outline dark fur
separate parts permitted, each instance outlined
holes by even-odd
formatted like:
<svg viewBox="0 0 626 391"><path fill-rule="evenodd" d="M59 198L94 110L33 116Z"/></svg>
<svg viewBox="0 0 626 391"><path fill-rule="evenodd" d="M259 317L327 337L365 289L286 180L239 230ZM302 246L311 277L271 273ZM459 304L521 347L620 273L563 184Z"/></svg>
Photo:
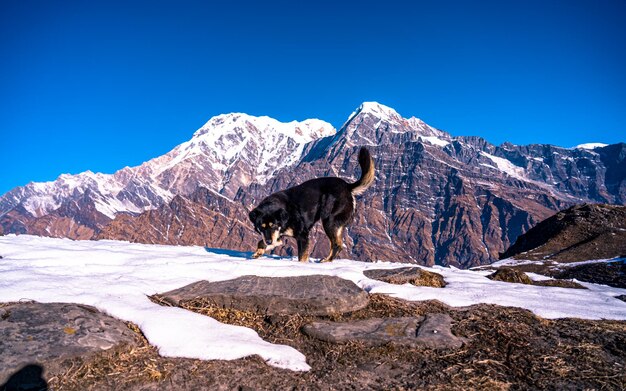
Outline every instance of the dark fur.
<svg viewBox="0 0 626 391"><path fill-rule="evenodd" d="M361 148L359 152L359 164L361 168L361 177L356 183L348 183L343 179L335 177L326 177L313 179L291 188L274 193L262 200L260 204L250 212L249 217L257 231L263 236L253 257L258 257L275 247L282 244L280 237L285 236L293 236L296 240L298 248L298 257L300 261L307 261L309 252L309 232L316 222L321 220L325 232L331 243L330 255L322 261L332 261L342 249L342 238L343 228L352 220L354 213L354 196L360 194L371 185L374 179L374 167L369 151L365 148Z"/></svg>

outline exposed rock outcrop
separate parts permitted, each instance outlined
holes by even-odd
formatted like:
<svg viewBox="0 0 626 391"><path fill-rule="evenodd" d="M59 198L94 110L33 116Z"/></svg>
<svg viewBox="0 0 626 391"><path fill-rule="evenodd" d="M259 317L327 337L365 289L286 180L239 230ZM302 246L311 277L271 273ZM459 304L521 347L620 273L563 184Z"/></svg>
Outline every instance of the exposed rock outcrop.
<svg viewBox="0 0 626 391"><path fill-rule="evenodd" d="M312 337L332 343L360 342L368 346L378 346L390 343L413 347L426 347L438 349L445 348L458 348L462 346L463 339L454 336L450 329L452 320L447 314L426 314L425 317L381 318L373 318L357 321L344 322L318 321L303 326L303 332Z"/></svg>
<svg viewBox="0 0 626 391"><path fill-rule="evenodd" d="M285 277L269 277L247 276L225 281L215 282L201 281L158 295L159 299L178 306L184 302L200 298L208 300L212 305L246 311L252 311L270 315L283 314L330 315L353 311L363 308L369 303L368 294L350 281L333 276L313 275L309 276Z"/></svg>
<svg viewBox="0 0 626 391"><path fill-rule="evenodd" d="M136 336L124 322L104 314L89 306L75 304L55 303L15 303L0 308L0 350L2 359L0 361L0 384L4 383L14 374L27 365L38 364L44 373L59 371L61 363L65 360L78 357L84 357L125 345L136 345ZM32 372L24 375L33 376ZM33 366L31 372L37 368Z"/></svg>
<svg viewBox="0 0 626 391"><path fill-rule="evenodd" d="M492 274L488 275L487 278L496 281L525 284L529 285L533 284L532 280L523 272L515 269L509 268L502 268L497 270Z"/></svg>

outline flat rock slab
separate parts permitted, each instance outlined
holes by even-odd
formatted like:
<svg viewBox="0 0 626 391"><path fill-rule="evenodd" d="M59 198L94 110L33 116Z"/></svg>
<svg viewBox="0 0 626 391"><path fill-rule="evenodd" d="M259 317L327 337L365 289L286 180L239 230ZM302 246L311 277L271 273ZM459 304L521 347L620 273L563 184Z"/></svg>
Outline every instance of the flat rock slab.
<svg viewBox="0 0 626 391"><path fill-rule="evenodd" d="M201 281L158 295L162 299L174 305L180 305L184 302L200 298L209 300L212 304L226 308L233 308L238 310L259 312L270 315L279 314L291 314L326 315L349 312L364 308L369 302L368 294L352 282L335 276L312 275L310 276L282 277L269 277L245 276L230 280L218 282Z"/></svg>
<svg viewBox="0 0 626 391"><path fill-rule="evenodd" d="M439 274L427 271L418 267L402 267L404 268L390 269L374 269L363 271L366 277L382 281L393 284L398 284L400 285L408 283L418 286L445 287L446 284L442 276Z"/></svg>
<svg viewBox="0 0 626 391"><path fill-rule="evenodd" d="M379 346L390 343L413 347L443 348L460 348L465 340L453 335L451 331L451 318L445 314L428 314L424 317L376 318L346 322L321 321L309 323L303 327L303 332L310 336L327 342L338 343L344 343L352 341L357 341L369 346Z"/></svg>
<svg viewBox="0 0 626 391"><path fill-rule="evenodd" d="M47 372L55 372L63 360L78 357L82 357L125 344L136 344L135 335L124 322L104 314L92 307L83 305L60 303L16 303L0 309L0 384L4 384L13 375L28 364L37 364Z"/></svg>

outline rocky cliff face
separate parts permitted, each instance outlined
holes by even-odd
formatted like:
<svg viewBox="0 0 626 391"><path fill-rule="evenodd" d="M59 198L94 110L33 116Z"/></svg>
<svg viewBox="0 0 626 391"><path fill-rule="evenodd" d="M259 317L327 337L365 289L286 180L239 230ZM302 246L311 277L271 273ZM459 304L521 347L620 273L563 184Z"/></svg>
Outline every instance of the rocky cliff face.
<svg viewBox="0 0 626 391"><path fill-rule="evenodd" d="M109 224L105 225L98 235L96 239L124 239L132 242L156 244L193 245L204 245L210 247L218 247L231 249L250 250L251 244L258 241L257 234L248 222L247 213L243 206L205 188L199 188L194 192L187 196L176 195L170 202L155 209L147 211L137 216L125 214L119 216Z"/></svg>
<svg viewBox="0 0 626 391"><path fill-rule="evenodd" d="M247 220L247 211L270 193L318 176L336 176L355 181L359 174L356 156L359 146L368 146L374 158L377 172L375 184L358 200L355 220L345 232L346 248L341 256L364 260L384 260L469 267L492 261L533 225L561 209L580 202L626 203L626 143L592 149L578 148L569 149L548 145L517 146L510 144L495 146L478 137L455 137L433 128L416 118L405 119L392 109L375 103L363 103L337 133L322 121L282 124L266 118L258 119L240 114L215 117L195 134L191 141L135 169L125 169L113 175L134 182L132 187L125 185L115 196L117 208L103 208L100 193L72 192L84 198L85 210L99 212L107 218L80 220L83 237L111 238L153 243L194 244L251 251L257 240ZM54 236L33 223L45 217L55 221L58 208L35 208L46 203L23 196L26 188L19 188L4 196L0 202L3 232L26 232ZM313 257L324 257L328 249L327 239L319 230L315 233ZM296 243L291 243L279 254L292 254ZM67 197L48 195L58 204ZM71 237L67 224L58 223L66 234ZM41 227L53 224L46 220Z"/></svg>

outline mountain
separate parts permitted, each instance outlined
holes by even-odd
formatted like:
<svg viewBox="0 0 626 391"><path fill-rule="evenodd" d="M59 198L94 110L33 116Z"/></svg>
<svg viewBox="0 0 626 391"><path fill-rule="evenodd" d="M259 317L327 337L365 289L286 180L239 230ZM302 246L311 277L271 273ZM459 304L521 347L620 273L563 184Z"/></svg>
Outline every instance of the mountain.
<svg viewBox="0 0 626 391"><path fill-rule="evenodd" d="M617 257L626 258L626 207L616 205L584 204L574 206L559 212L541 222L519 237L511 247L500 256L504 258L564 262L577 262L598 259L609 259Z"/></svg>
<svg viewBox="0 0 626 391"><path fill-rule="evenodd" d="M519 146L508 143L496 146L479 137L454 137L415 118L405 118L391 108L370 101L361 105L337 132L324 121L314 120L284 124L266 117L231 114L214 117L195 133L190 141L183 143L167 154L134 168L126 168L110 176L90 173L61 177L55 182L29 185L12 190L0 199L0 226L4 233L17 232L77 238L109 238L153 243L194 244L251 251L258 239L247 222L246 212L268 194L319 176L334 175L354 181L359 175L356 155L360 146L367 146L373 155L377 172L375 184L357 200L357 215L345 234L346 249L340 256L363 260L384 260L468 267L492 262L521 235L537 223L564 208L584 202L626 204L626 144L586 145L570 149L540 144ZM315 233L313 257L326 256L328 241L319 228ZM278 254L292 254L295 243L289 242L290 246L279 250Z"/></svg>
<svg viewBox="0 0 626 391"><path fill-rule="evenodd" d="M214 190L228 197L233 197L241 186L245 186L254 180L261 183L280 169L295 163L307 143L318 138L335 134L335 129L328 123L318 120L285 123L266 117L255 117L239 113L215 116L194 133L192 138L164 155L153 159L137 167L127 167L111 175L87 172L76 175L61 175L55 182L31 183L23 187L17 187L0 198L0 233L29 233L39 235L85 239L91 238L107 223L121 213L135 215L158 207L171 201L175 195L188 195L201 186Z"/></svg>

